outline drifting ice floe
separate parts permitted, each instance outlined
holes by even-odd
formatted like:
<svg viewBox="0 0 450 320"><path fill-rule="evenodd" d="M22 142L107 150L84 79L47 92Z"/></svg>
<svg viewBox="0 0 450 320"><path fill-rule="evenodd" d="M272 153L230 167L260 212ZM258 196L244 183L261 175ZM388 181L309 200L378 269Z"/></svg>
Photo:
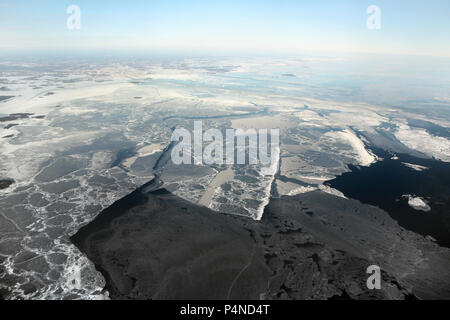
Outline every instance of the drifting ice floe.
<svg viewBox="0 0 450 320"><path fill-rule="evenodd" d="M428 167L415 164L405 163L407 162L402 162L402 164L416 171L423 171L429 169Z"/></svg>
<svg viewBox="0 0 450 320"><path fill-rule="evenodd" d="M415 197L411 195L404 195L404 197L408 197L408 205L413 208L413 209L427 212L431 210L430 206L421 198L419 197Z"/></svg>

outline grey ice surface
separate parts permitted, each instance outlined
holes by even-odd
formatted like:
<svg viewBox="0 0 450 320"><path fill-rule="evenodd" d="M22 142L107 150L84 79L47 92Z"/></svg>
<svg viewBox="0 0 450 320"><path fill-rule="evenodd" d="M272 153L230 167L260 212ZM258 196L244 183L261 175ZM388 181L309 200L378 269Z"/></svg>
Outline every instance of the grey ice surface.
<svg viewBox="0 0 450 320"><path fill-rule="evenodd" d="M204 207L192 204L163 190L148 194L133 193L106 210L71 238L75 244L98 266L106 280L106 287L112 299L376 299L450 299L449 249L440 247L431 241L403 229L382 210L351 200L342 199L319 191L271 200L261 221L253 221L245 218L215 213ZM366 268L376 264L382 269L382 290L369 290L366 285Z"/></svg>

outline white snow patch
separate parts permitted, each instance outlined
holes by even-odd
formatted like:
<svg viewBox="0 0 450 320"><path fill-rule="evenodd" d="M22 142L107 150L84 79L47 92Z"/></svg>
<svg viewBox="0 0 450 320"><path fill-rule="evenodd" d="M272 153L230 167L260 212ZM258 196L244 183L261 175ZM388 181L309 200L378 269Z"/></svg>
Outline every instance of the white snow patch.
<svg viewBox="0 0 450 320"><path fill-rule="evenodd" d="M443 137L434 136L429 134L426 130L422 129L411 129L408 125L400 124L398 130L394 133L397 139L405 145L410 148L421 152L425 154L435 158L446 162L450 162L450 140Z"/></svg>
<svg viewBox="0 0 450 320"><path fill-rule="evenodd" d="M343 193L338 190L325 185L319 185L319 189L324 192L328 193L332 195L346 199L347 199Z"/></svg>
<svg viewBox="0 0 450 320"><path fill-rule="evenodd" d="M271 175L270 181L266 187L265 194L265 196L256 214L255 220L261 220L261 219L263 215L265 206L269 203L270 199L272 184L275 179L275 175L278 171L279 170L280 158L280 149L278 146L275 151L271 156L272 158L270 167L266 167L262 168L260 173L266 176Z"/></svg>
<svg viewBox="0 0 450 320"><path fill-rule="evenodd" d="M308 186L302 186L297 188L296 188L287 193L288 196L292 196L294 195L301 194L313 191L318 189L316 187Z"/></svg>
<svg viewBox="0 0 450 320"><path fill-rule="evenodd" d="M365 146L362 140L357 137L355 133L348 129L342 131L338 131L328 132L325 134L329 136L334 136L342 140L349 142L353 149L357 155L357 159L360 165L365 166L369 166L377 160L376 156L370 152L366 150Z"/></svg>

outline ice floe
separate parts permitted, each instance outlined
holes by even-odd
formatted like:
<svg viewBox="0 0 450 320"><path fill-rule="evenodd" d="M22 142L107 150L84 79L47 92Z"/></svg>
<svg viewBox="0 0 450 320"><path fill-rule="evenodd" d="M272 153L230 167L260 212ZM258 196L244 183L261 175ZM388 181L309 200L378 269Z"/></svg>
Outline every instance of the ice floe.
<svg viewBox="0 0 450 320"><path fill-rule="evenodd" d="M416 171L423 171L429 169L428 167L420 165L414 164L403 162L402 163L402 164Z"/></svg>
<svg viewBox="0 0 450 320"><path fill-rule="evenodd" d="M403 197L407 197L408 199L408 205L414 209L420 211L422 211L427 212L431 210L430 206L426 203L424 199L420 197L409 195L403 195Z"/></svg>
<svg viewBox="0 0 450 320"><path fill-rule="evenodd" d="M450 140L443 137L434 136L430 134L424 129L413 129L406 125L400 124L395 134L398 140L411 149L416 150L425 154L429 156L446 162L450 162Z"/></svg>
<svg viewBox="0 0 450 320"><path fill-rule="evenodd" d="M348 129L341 131L327 132L326 134L348 142L352 147L354 151L357 155L357 159L360 165L365 166L369 166L376 161L376 156L367 150L366 149L364 144L362 140L357 137L355 133Z"/></svg>

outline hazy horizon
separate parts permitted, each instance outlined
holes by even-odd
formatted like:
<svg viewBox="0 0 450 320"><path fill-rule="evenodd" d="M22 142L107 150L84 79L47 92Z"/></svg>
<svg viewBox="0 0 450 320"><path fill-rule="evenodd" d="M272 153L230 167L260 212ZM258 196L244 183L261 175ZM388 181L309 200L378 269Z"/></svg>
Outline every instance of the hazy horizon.
<svg viewBox="0 0 450 320"><path fill-rule="evenodd" d="M448 15L450 3L436 0L427 2L415 1L350 1L342 4L332 1L309 2L297 1L228 1L224 3L213 3L206 1L196 1L187 3L180 1L135 1L132 6L116 0L105 3L83 1L47 1L35 2L0 0L0 27L5 31L0 36L0 49L7 52L44 51L52 52L69 51L93 52L102 51L139 51L235 53L270 53L274 54L319 53L328 54L351 53L396 54L435 56L450 56L450 22ZM71 15L66 12L70 4L80 7L80 29L69 30L66 22ZM366 12L371 4L380 8L380 29L369 29L366 24L371 15Z"/></svg>

